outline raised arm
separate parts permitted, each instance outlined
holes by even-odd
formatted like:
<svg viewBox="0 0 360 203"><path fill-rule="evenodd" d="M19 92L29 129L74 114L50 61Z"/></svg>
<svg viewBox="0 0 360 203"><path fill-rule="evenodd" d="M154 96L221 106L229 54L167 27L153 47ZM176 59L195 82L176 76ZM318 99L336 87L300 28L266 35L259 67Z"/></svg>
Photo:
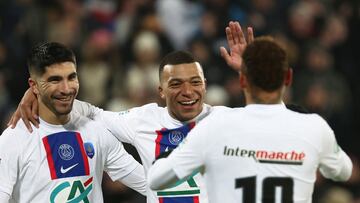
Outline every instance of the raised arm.
<svg viewBox="0 0 360 203"><path fill-rule="evenodd" d="M230 52L227 51L225 47L220 47L220 51L221 55L229 66L236 71L240 71L242 64L242 55L248 43L252 43L254 39L254 36L252 27L248 27L247 30L247 39L245 39L245 36L243 32L239 23L237 22L230 21L228 26L227 26L225 30L227 39L228 47L229 45Z"/></svg>

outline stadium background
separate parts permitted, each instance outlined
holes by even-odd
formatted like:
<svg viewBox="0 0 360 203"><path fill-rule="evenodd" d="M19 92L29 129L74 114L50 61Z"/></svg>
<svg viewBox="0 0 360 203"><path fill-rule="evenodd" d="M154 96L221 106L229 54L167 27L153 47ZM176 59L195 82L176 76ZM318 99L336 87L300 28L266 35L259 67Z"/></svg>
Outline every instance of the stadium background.
<svg viewBox="0 0 360 203"><path fill-rule="evenodd" d="M360 74L360 2L356 0L206 0L199 1L191 0L113 0L0 0L0 127L1 131L5 128L10 115L15 109L27 87L28 74L26 64L26 55L31 46L41 41L57 41L65 44L74 50L78 58L78 69L81 86L78 98L109 110L117 111L151 102L157 102L163 105L157 94L159 60L167 53L176 49L184 49L192 52L203 67L208 83L206 103L217 105L237 106L244 105L244 100L239 87L236 75L224 62L219 55L219 46L226 44L224 30L229 20L238 20L244 26L253 26L256 36L267 34L274 36L287 47L291 65L295 73L294 84L287 94L286 101L302 105L312 112L318 113L326 119L334 130L341 147L352 156L354 164L354 173L349 183L337 183L319 178L316 184L313 202L332 203L360 202L360 174L359 170L360 144L358 140L360 125L360 84L358 79ZM121 184L112 184L105 176L104 183L104 193L106 202L127 203L145 202L143 198ZM134 153L134 149L128 146L129 152Z"/></svg>

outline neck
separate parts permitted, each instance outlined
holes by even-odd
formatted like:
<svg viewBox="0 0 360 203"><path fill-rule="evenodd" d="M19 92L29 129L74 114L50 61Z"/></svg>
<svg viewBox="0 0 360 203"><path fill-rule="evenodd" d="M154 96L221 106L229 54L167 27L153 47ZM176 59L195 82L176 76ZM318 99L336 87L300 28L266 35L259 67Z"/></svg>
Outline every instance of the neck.
<svg viewBox="0 0 360 203"><path fill-rule="evenodd" d="M254 90L250 93L246 91L245 93L246 103L247 104L278 104L282 102L282 91L278 90L271 92L267 92L260 90Z"/></svg>
<svg viewBox="0 0 360 203"><path fill-rule="evenodd" d="M50 124L57 125L63 125L67 123L70 119L70 114L58 115L57 115L53 112L45 105L43 103L39 103L39 114L40 118Z"/></svg>

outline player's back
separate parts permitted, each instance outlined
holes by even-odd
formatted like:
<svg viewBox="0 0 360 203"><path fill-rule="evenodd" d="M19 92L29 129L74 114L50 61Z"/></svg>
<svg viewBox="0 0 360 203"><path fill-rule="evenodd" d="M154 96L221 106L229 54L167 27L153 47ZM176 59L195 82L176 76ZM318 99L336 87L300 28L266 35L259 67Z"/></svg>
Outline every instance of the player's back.
<svg viewBox="0 0 360 203"><path fill-rule="evenodd" d="M337 146L332 132L324 120L315 114L302 114L288 110L283 104L278 105L249 105L244 108L235 109L217 114L206 122L208 138L212 140L205 149L205 172L209 197L214 202L244 202L248 203L257 202L299 202L306 203L311 202L311 198L316 175L317 168L322 162L326 162L327 148L331 147L335 151L341 151Z"/></svg>

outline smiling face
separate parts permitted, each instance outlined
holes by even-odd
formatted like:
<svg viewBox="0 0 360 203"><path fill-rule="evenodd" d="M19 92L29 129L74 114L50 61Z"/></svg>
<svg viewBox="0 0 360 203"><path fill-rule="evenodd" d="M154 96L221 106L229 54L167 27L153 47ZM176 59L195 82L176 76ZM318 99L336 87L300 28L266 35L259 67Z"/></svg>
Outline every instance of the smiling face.
<svg viewBox="0 0 360 203"><path fill-rule="evenodd" d="M33 76L29 81L34 93L37 95L39 104L39 113L40 117L46 121L53 124L64 124L69 118L69 114L72 110L73 102L76 97L78 93L79 88L79 84L77 76L75 64L72 62L63 62L51 65L47 67L45 73L40 76Z"/></svg>
<svg viewBox="0 0 360 203"><path fill-rule="evenodd" d="M168 110L171 116L176 119L180 121L188 121L194 118L201 113L203 107L204 97L206 90L206 85L204 75L201 67L199 63L195 62L193 63L189 63L174 65L165 65L162 73L161 74L161 85L159 88L159 92L162 99L165 99Z"/></svg>

